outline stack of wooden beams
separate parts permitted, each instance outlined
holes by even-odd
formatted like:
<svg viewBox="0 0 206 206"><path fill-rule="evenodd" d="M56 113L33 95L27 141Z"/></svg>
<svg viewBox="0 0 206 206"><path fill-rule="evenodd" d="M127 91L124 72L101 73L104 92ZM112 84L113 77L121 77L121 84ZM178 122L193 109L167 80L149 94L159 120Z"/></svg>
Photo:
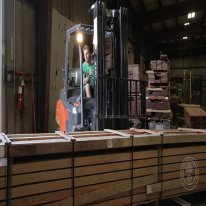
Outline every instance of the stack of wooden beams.
<svg viewBox="0 0 206 206"><path fill-rule="evenodd" d="M153 60L150 62L151 68L154 72L155 70L160 71L168 71L169 69L168 63L166 61L160 60Z"/></svg>
<svg viewBox="0 0 206 206"><path fill-rule="evenodd" d="M169 62L169 58L168 58L167 54L161 54L160 57L161 60L167 62Z"/></svg>
<svg viewBox="0 0 206 206"><path fill-rule="evenodd" d="M7 135L6 139L2 133L1 137L0 148L1 160L6 158L7 165L1 165L0 170L0 205L3 206L8 203L12 206L33 205L57 206L76 205L121 205L137 205L158 200L156 199L171 197L198 191L206 188L206 165L205 161L206 137L206 132L203 130L176 130L160 131L139 130L134 129L122 131L107 130L100 132L84 132L70 133L42 134ZM185 169L185 163L190 164L191 167ZM199 181L192 181L196 178Z"/></svg>
<svg viewBox="0 0 206 206"><path fill-rule="evenodd" d="M157 96L164 97L168 97L169 96L169 92L167 88L149 88L149 86L146 90L146 95L152 97L159 97Z"/></svg>
<svg viewBox="0 0 206 206"><path fill-rule="evenodd" d="M130 97L129 95L128 110L128 114L131 115L137 116L141 116L141 98L139 94L139 96L135 95L131 95Z"/></svg>
<svg viewBox="0 0 206 206"><path fill-rule="evenodd" d="M135 79L130 79L132 80L128 82L128 92L133 94L137 93L135 94L140 94L141 92L141 82L139 81L135 81Z"/></svg>
<svg viewBox="0 0 206 206"><path fill-rule="evenodd" d="M159 110L166 110L170 109L170 102L167 97L160 97L162 96L156 97L155 98L150 96L146 99L147 108Z"/></svg>
<svg viewBox="0 0 206 206"><path fill-rule="evenodd" d="M196 106L198 107L185 107L184 110L184 117L186 125L191 128L206 128L206 112L203 108Z"/></svg>
<svg viewBox="0 0 206 206"><path fill-rule="evenodd" d="M199 190L205 190L206 174L206 170L205 166L206 164L204 155L206 155L205 151L206 147L205 140L205 134L206 130L189 130L183 129L184 133L181 134L175 130L171 130L163 133L164 137L163 136L164 147L161 152L162 156L161 163L161 182L147 186L147 193L151 194L162 191L161 198L169 198L175 196L180 196L184 194L189 194ZM198 133L202 131L204 133ZM174 144L178 144L175 147Z"/></svg>
<svg viewBox="0 0 206 206"><path fill-rule="evenodd" d="M169 85L169 61L167 55L161 55L159 60L152 60L150 63L151 70L147 71L148 77L148 86L146 94L146 106L147 110L148 122L149 129L154 129L159 130L160 128L165 129L170 129L170 127L171 111L167 112L170 108L170 104ZM170 115L163 119L160 114L162 111L164 117L166 113ZM154 111L158 111L159 112L154 112ZM159 119L157 118L160 117Z"/></svg>
<svg viewBox="0 0 206 206"><path fill-rule="evenodd" d="M142 104L141 99L141 95L142 89L146 89L141 87L143 87L142 82L145 78L144 71L140 66L139 64L130 64L132 65L128 65L128 80L129 78L128 85L128 112L130 116L139 117L141 117L142 116L141 105Z"/></svg>
<svg viewBox="0 0 206 206"><path fill-rule="evenodd" d="M160 85L168 84L169 79L168 78L168 72L163 72L151 71L147 71L148 77L148 85L149 83L150 87L152 86L156 86L158 83L158 87L160 83Z"/></svg>
<svg viewBox="0 0 206 206"><path fill-rule="evenodd" d="M131 64L133 65L128 65L128 79L141 80L145 80L145 76L144 71L140 66L139 64Z"/></svg>
<svg viewBox="0 0 206 206"><path fill-rule="evenodd" d="M147 112L148 120L159 121L163 121L170 122L172 117L172 115L171 110L159 110L147 109Z"/></svg>

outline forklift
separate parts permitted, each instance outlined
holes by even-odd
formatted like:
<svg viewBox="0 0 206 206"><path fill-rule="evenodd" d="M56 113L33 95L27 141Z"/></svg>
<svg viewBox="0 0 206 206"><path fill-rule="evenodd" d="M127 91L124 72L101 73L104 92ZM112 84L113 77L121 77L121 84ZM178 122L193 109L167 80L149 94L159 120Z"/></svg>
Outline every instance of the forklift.
<svg viewBox="0 0 206 206"><path fill-rule="evenodd" d="M64 71L64 88L61 89L59 98L57 102L56 111L56 120L59 126L60 131L64 132L83 131L97 131L105 129L129 129L129 120L133 119L142 119L146 122L145 82L141 81L128 79L128 30L127 25L128 21L127 8L120 7L120 9L109 10L105 8L105 4L101 0L97 0L91 7L89 13L91 13L93 17L93 26L84 24L77 24L66 31L66 46ZM93 36L93 50L95 78L94 91L94 97L90 98L86 98L84 94L82 59L82 44L83 35L89 35ZM76 35L78 44L80 69L74 72L69 67L70 63L69 54L70 40L72 35ZM105 66L105 41L110 37L112 44L112 67L110 71L106 73ZM73 72L74 73L73 80L74 86L69 84Z"/></svg>

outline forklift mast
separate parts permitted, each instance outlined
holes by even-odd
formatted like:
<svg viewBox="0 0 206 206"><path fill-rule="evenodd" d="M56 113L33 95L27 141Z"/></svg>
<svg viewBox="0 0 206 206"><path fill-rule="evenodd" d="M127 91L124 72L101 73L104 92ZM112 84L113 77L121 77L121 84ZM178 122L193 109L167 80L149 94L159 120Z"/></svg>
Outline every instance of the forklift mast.
<svg viewBox="0 0 206 206"><path fill-rule="evenodd" d="M127 8L122 8L121 6L119 10L109 10L105 8L105 4L101 1L97 1L92 7L93 13L94 34L93 39L94 48L95 78L95 130L101 130L105 128L118 129L124 129L128 128L128 82L124 80L126 80L128 76L128 58L127 54L128 42L128 30L127 25L128 21ZM112 54L113 58L113 68L109 77L105 75L105 47L105 34L108 27L111 32L111 35L113 44L112 46L113 50Z"/></svg>

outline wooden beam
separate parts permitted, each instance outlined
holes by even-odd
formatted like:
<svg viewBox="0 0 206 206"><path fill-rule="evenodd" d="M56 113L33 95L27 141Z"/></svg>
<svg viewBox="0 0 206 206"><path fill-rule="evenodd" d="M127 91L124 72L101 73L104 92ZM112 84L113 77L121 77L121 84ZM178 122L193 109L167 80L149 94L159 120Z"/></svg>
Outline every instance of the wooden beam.
<svg viewBox="0 0 206 206"><path fill-rule="evenodd" d="M164 181L161 183L157 183L150 185L147 186L147 193L151 193L160 192L161 190L165 191L178 188L183 188L182 184L181 183L181 179L179 178L177 179L172 180ZM206 181L206 175L202 175L199 181L198 180L198 184L205 183Z"/></svg>
<svg viewBox="0 0 206 206"><path fill-rule="evenodd" d="M83 194L85 195L81 195L75 198L75 203L78 205L87 204L94 201L98 200L98 199L107 197L118 194L118 193L127 191L131 189L131 180L128 180L128 182L115 185L111 187L106 188L94 191L94 192ZM151 175L151 176L144 178L146 177L135 179L133 182L133 188L137 188L149 184L149 182L153 182L158 179L156 175ZM62 206L71 205L73 201L73 199L71 198L69 198L57 203L51 204L51 206Z"/></svg>

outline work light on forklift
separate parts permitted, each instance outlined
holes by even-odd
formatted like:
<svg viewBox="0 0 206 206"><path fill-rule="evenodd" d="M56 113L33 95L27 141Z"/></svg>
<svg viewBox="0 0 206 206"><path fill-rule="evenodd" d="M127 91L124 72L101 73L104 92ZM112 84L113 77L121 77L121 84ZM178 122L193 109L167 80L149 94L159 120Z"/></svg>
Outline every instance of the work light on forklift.
<svg viewBox="0 0 206 206"><path fill-rule="evenodd" d="M83 42L83 34L80 32L78 32L76 37L77 41L79 44Z"/></svg>

